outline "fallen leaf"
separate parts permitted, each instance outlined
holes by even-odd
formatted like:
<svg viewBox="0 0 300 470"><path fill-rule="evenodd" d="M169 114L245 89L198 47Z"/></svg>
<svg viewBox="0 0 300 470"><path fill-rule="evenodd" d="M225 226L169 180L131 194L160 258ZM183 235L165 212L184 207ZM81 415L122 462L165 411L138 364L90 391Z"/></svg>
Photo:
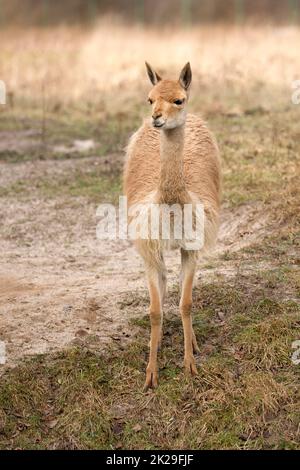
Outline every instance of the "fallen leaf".
<svg viewBox="0 0 300 470"><path fill-rule="evenodd" d="M53 429L56 425L58 421L57 419L54 419L48 422L48 427L51 429Z"/></svg>
<svg viewBox="0 0 300 470"><path fill-rule="evenodd" d="M137 432L141 431L142 428L140 424L136 424L133 428L133 431Z"/></svg>

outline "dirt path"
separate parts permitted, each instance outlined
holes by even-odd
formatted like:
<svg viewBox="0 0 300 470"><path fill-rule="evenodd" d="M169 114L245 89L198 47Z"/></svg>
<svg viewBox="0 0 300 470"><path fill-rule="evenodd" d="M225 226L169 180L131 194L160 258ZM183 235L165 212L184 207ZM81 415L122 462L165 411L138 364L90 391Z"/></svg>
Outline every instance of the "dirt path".
<svg viewBox="0 0 300 470"><path fill-rule="evenodd" d="M15 197L0 197L0 228L1 250L0 281L0 340L6 343L6 366L13 366L24 356L58 350L75 343L83 342L100 351L110 340L125 342L136 332L129 323L130 318L147 312L147 295L142 262L128 241L96 241L96 205L81 197L69 201L59 196L54 199L42 199L33 190L31 198ZM223 266L219 256L227 250L236 250L252 242L263 234L266 221L262 219L256 220L257 207L245 206L232 213L224 208L217 252L213 256L215 269L205 270L200 264L201 282L216 275L234 275L237 268L234 264ZM44 175L55 178L95 163L95 159L83 159L56 161L41 161L13 164L0 163L0 184L2 188L19 181L29 180ZM178 252L171 252L167 257L170 286L177 282L179 270ZM124 304L131 308L123 309Z"/></svg>

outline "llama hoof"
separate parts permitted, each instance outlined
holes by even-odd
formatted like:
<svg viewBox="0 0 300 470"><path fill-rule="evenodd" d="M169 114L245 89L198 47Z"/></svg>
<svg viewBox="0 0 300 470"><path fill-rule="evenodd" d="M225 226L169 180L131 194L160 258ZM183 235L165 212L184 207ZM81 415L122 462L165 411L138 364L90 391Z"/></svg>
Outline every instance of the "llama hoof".
<svg viewBox="0 0 300 470"><path fill-rule="evenodd" d="M194 376L198 374L198 372L196 366L194 357L190 357L192 358L185 358L184 362L185 370L186 374Z"/></svg>
<svg viewBox="0 0 300 470"><path fill-rule="evenodd" d="M143 391L147 391L150 388L156 388L158 385L158 376L157 372L152 370L151 372L150 370L146 372L146 378L145 383L143 389Z"/></svg>

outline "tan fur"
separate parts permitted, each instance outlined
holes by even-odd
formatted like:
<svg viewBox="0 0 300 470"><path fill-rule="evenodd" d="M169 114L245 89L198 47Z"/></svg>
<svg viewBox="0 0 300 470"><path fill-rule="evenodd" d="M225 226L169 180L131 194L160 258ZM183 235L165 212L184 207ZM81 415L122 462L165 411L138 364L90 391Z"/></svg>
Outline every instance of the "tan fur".
<svg viewBox="0 0 300 470"><path fill-rule="evenodd" d="M205 210L204 251L214 243L217 231L220 199L220 174L218 150L215 140L201 119L191 114L185 115L185 109L188 93L180 81L161 80L158 74L149 76L155 84L149 95L152 105L153 122L158 119L173 127L158 129L152 126L149 120L145 121L138 131L131 138L127 148L127 158L124 170L124 192L128 199L128 207L145 202L151 203L180 204L202 202ZM166 245L162 240L137 240L135 244L145 263L149 283L151 326L150 356L147 371L145 388L157 385L157 350L161 335L162 309L166 285L166 271L163 259L163 252ZM188 251L181 247L182 263L182 294L180 304L185 340L185 367L193 374L196 370L193 354L198 348L191 321L192 287L196 264L199 252ZM186 99L179 107L172 102L179 99ZM185 125L180 123L184 117Z"/></svg>

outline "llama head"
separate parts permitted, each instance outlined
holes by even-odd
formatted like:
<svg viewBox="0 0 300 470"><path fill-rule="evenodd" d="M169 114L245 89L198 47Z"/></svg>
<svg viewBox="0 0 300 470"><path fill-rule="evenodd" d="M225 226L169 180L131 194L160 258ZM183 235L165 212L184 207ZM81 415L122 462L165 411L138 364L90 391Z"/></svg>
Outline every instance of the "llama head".
<svg viewBox="0 0 300 470"><path fill-rule="evenodd" d="M172 129L184 125L186 118L186 106L188 99L190 86L192 78L190 63L187 63L182 70L178 80L173 80L163 79L154 71L150 65L146 62L147 73L153 87L148 96L148 100L152 107L152 123L154 127L164 129Z"/></svg>

